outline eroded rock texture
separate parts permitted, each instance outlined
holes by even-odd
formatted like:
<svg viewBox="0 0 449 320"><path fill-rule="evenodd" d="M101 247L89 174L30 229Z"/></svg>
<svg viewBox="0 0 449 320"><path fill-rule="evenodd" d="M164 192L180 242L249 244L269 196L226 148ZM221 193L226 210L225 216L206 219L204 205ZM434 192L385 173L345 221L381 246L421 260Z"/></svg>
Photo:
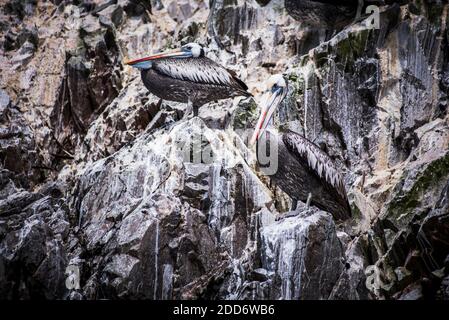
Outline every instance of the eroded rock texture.
<svg viewBox="0 0 449 320"><path fill-rule="evenodd" d="M380 7L379 28L370 28L363 18L323 34L287 14L283 1L196 1L6 1L1 2L0 20L0 298L117 299L449 299L449 134L447 104L449 89L448 5L440 1L388 1ZM292 201L259 170L254 152L244 143L258 116L257 99L224 100L201 107L198 118L182 120L185 105L163 101L147 93L137 71L123 65L123 60L176 47L195 40L208 48L207 55L237 73L256 97L269 74L283 73L289 84L289 92L275 116L274 125L296 131L318 144L342 168L354 218L337 224L330 213L299 204L299 216L284 215ZM79 270L79 289L66 279L74 267ZM190 152L191 141L200 141L203 153Z"/></svg>

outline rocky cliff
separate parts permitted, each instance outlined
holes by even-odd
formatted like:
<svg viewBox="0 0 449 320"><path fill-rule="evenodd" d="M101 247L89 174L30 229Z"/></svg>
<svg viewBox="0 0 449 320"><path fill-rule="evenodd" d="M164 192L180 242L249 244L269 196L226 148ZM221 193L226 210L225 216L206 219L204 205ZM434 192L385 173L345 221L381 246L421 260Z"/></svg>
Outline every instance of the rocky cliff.
<svg viewBox="0 0 449 320"><path fill-rule="evenodd" d="M231 0L159 0L63 1L6 0L0 4L0 298L118 299L449 299L449 124L448 107L449 81L448 4L435 0L398 1L380 6L379 27L371 28L361 19L324 38L287 14L282 0L255 1ZM275 125L290 128L318 144L342 168L354 218L336 223L330 213L302 206L298 216L280 218L292 201L257 168L254 152L244 143L242 130L251 130L259 111L253 99L234 98L203 106L197 118L181 120L186 106L150 96L141 82L139 73L123 64L123 60L169 49L194 40L207 48L207 56L237 73L257 98L261 84L273 73L282 73L289 82L289 93L275 117ZM201 137L209 156L197 162L183 148L194 137ZM67 278L75 266L80 287L67 286Z"/></svg>

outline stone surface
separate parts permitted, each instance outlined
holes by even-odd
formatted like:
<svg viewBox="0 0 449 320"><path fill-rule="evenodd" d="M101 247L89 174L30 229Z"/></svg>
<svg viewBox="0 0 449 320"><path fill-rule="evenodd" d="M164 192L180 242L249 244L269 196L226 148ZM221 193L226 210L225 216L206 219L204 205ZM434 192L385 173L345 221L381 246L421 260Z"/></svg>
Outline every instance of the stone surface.
<svg viewBox="0 0 449 320"><path fill-rule="evenodd" d="M320 34L303 26L286 13L283 1L192 1L25 1L7 0L0 5L0 281L0 298L101 299L448 299L449 223L449 134L447 104L449 91L448 24L449 5L441 2L423 1L380 6L380 29L367 29L364 20L347 26L320 45ZM290 89L274 118L274 125L301 133L321 147L341 167L354 218L337 224L328 213L300 204L296 213L285 215L292 201L259 171L253 150L244 143L256 123L261 83L274 73L284 73ZM237 73L256 99L229 99L202 106L198 118L181 120L186 106L149 95L140 80L139 72L123 64L124 60L174 48L194 40L208 48L205 55ZM66 287L67 267L77 267L80 277L79 289ZM202 149L190 149L195 137Z"/></svg>
<svg viewBox="0 0 449 320"><path fill-rule="evenodd" d="M271 293L270 298L277 299L328 299L334 286L344 269L344 254L342 246L336 235L335 226L332 219L327 213L319 212L304 218L291 217L261 228L261 239L262 243L261 252L262 265L274 277L273 282L280 282L280 289L279 296Z"/></svg>

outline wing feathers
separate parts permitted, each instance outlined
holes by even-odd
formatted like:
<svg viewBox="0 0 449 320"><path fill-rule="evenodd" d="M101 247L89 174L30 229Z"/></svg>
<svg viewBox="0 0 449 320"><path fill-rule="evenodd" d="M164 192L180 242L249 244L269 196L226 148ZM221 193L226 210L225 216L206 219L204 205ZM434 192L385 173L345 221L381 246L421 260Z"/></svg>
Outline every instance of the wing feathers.
<svg viewBox="0 0 449 320"><path fill-rule="evenodd" d="M341 196L346 199L346 191L344 186L343 179L333 161L316 145L298 134L288 130L283 136L283 141L290 152L297 154L299 158L301 158L303 163L307 164L311 171L315 172L319 177L324 179L329 184L338 191Z"/></svg>
<svg viewBox="0 0 449 320"><path fill-rule="evenodd" d="M176 79L198 83L216 85L229 86L241 91L246 91L247 87L241 80L236 77L235 73L226 69L208 58L203 57L199 58L181 58L175 59L169 58L156 60L153 64L153 69L162 74Z"/></svg>

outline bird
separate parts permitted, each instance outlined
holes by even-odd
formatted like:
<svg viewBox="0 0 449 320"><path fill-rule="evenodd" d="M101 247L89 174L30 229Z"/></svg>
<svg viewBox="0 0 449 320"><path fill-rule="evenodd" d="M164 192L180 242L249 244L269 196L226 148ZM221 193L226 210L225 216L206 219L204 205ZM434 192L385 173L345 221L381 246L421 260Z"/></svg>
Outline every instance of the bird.
<svg viewBox="0 0 449 320"><path fill-rule="evenodd" d="M192 108L194 116L198 116L198 108L209 102L239 96L249 97L253 95L248 92L248 88L245 83L238 78L235 72L227 69L205 56L204 48L200 45L196 43L189 43L176 50L171 52L154 54L150 56L125 62L126 64L141 70L141 77L144 84L149 92L164 100L174 101L184 103L188 103L188 108L185 115L189 115Z"/></svg>
<svg viewBox="0 0 449 320"><path fill-rule="evenodd" d="M378 5L384 4L384 0L285 0L285 8L288 14L298 21L303 23L308 26L325 30L329 32L337 31L359 18L366 7L371 4Z"/></svg>
<svg viewBox="0 0 449 320"><path fill-rule="evenodd" d="M311 204L332 214L336 220L345 220L351 217L351 211L342 176L336 165L332 160L319 146L297 133L290 130L280 132L273 128L267 129L274 112L284 99L288 90L287 83L282 75L272 75L265 84L266 91L261 100L261 113L252 136L249 142L250 147L256 143L257 159L260 164L261 146L265 146L273 143L277 143L277 170L269 174L271 180L292 199L292 213L298 213L296 209L298 200L306 202L307 207ZM261 156L267 156L263 152Z"/></svg>

